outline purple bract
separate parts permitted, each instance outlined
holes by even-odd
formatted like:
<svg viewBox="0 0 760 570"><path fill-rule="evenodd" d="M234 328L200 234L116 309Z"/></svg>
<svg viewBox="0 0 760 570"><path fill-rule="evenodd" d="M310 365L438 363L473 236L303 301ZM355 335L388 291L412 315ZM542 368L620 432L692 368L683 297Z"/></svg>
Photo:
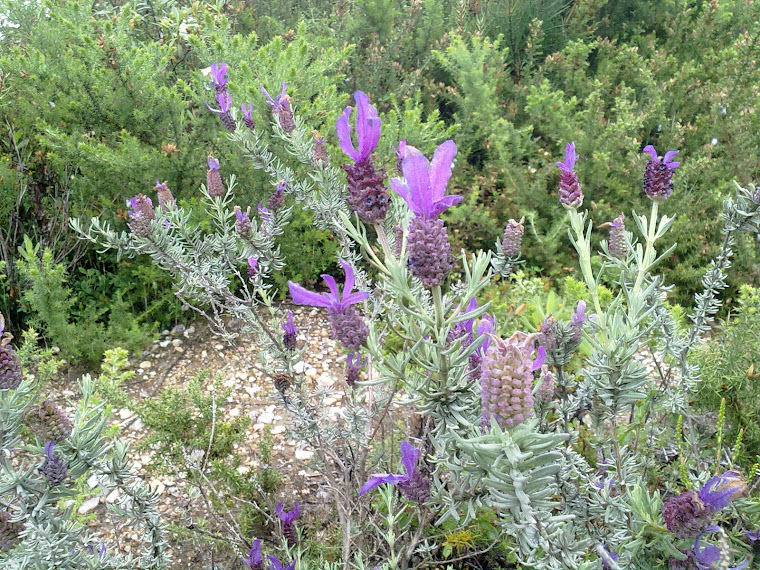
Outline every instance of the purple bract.
<svg viewBox="0 0 760 570"><path fill-rule="evenodd" d="M456 144L451 139L441 144L436 150L430 163L420 151L414 147L406 145L404 157L402 161L402 168L404 179L394 178L390 181L392 190L403 198L412 212L418 217L429 219L435 219L444 211L462 200L462 196L453 195L449 196L445 195L447 183L451 175L452 162L457 152Z"/></svg>
<svg viewBox="0 0 760 570"><path fill-rule="evenodd" d="M367 482L360 490L359 497L382 484L398 485L403 494L410 500L414 502L421 503L425 502L429 496L429 483L418 470L418 463L421 455L421 451L416 449L407 441L401 442L401 460L406 472L405 474L372 474Z"/></svg>
<svg viewBox="0 0 760 570"><path fill-rule="evenodd" d="M349 123L349 117L354 109L348 106L339 118L336 125L338 137L342 151L356 163L365 162L378 144L381 128L381 122L376 108L370 104L368 96L360 91L355 91L354 96L356 103L356 128L358 151L354 146L351 137L351 127Z"/></svg>

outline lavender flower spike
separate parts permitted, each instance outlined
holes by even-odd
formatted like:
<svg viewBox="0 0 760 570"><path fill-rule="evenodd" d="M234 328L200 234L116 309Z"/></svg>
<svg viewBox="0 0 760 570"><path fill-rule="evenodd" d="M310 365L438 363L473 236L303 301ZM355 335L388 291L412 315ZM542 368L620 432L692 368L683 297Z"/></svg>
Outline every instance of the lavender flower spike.
<svg viewBox="0 0 760 570"><path fill-rule="evenodd" d="M253 109L253 104L249 103L247 108L245 104L241 104L241 111L243 112L244 122L250 130L254 130L255 126L255 122L252 117Z"/></svg>
<svg viewBox="0 0 760 570"><path fill-rule="evenodd" d="M365 162L378 144L381 128L381 122L376 108L370 104L368 96L360 91L355 91L354 96L356 103L356 127L358 150L354 147L351 137L351 127L349 123L349 117L353 111L352 107L347 107L336 123L337 133L342 151L356 163Z"/></svg>
<svg viewBox="0 0 760 570"><path fill-rule="evenodd" d="M248 557L243 559L242 562L249 568L253 570L263 570L263 558L262 553L261 540L259 539L253 541Z"/></svg>
<svg viewBox="0 0 760 570"><path fill-rule="evenodd" d="M411 501L418 503L423 503L429 498L429 483L417 469L419 459L421 455L421 451L416 449L407 441L402 441L401 446L402 463L407 473L403 475L397 474L372 474L367 482L360 490L359 497L382 484L398 485L405 497Z"/></svg>
<svg viewBox="0 0 760 570"><path fill-rule="evenodd" d="M430 220L436 218L447 209L461 201L463 197L457 195L445 196L446 186L451 176L451 168L454 157L457 152L456 144L451 139L441 144L435 151L431 162L415 147L406 144L402 164L402 169L405 180L398 178L393 178L390 182L392 190L403 198L412 212L417 216Z"/></svg>
<svg viewBox="0 0 760 570"><path fill-rule="evenodd" d="M258 257L249 257L247 260L248 264L247 271L248 279L252 280L256 277L258 262Z"/></svg>
<svg viewBox="0 0 760 570"><path fill-rule="evenodd" d="M270 569L273 570L295 570L296 562L295 560L291 562L284 566L282 564L280 560L274 555L270 555L269 558L271 564Z"/></svg>
<svg viewBox="0 0 760 570"><path fill-rule="evenodd" d="M279 123L282 130L288 133L292 132L295 128L295 124L292 110L290 106L290 97L286 94L287 87L286 83L282 81L282 92L273 100L262 84L261 90L268 102L272 107L272 111L278 118Z"/></svg>
<svg viewBox="0 0 760 570"><path fill-rule="evenodd" d="M285 511L282 503L280 502L276 507L276 511L282 523L283 536L286 540L289 547L293 547L297 544L298 536L294 523L300 513L300 505L295 501L293 511Z"/></svg>
<svg viewBox="0 0 760 570"><path fill-rule="evenodd" d="M214 113L219 115L223 126L230 132L235 132L236 128L236 124L230 112L231 104L232 102L231 97L224 87L217 94L216 99L220 109L213 109L207 102L206 104L207 108Z"/></svg>
<svg viewBox="0 0 760 570"><path fill-rule="evenodd" d="M582 205L583 199L583 195L577 174L574 169L577 158L574 141L566 145L565 158L564 162L556 162L560 170L559 195L560 201L565 207L576 209Z"/></svg>
<svg viewBox="0 0 760 570"><path fill-rule="evenodd" d="M369 329L361 316L352 305L362 302L370 295L368 291L352 293L355 280L353 268L346 261L340 260L346 275L342 296L339 291L335 279L328 275L321 275L331 292L321 294L309 291L296 283L288 282L290 293L295 304L323 307L327 309L333 332L333 338L338 339L348 350L357 350L366 340L369 334Z"/></svg>
<svg viewBox="0 0 760 570"><path fill-rule="evenodd" d="M224 186L219 171L220 165L218 160L211 156L209 156L207 162L209 169L207 172L207 190L210 196L217 197L224 195L225 191Z"/></svg>
<svg viewBox="0 0 760 570"><path fill-rule="evenodd" d="M347 367L345 380L349 387L353 387L359 379L359 372L368 362L363 358L359 352L352 352L347 357Z"/></svg>
<svg viewBox="0 0 760 570"><path fill-rule="evenodd" d="M674 170L681 164L672 160L680 151L669 151L661 158L659 158L655 149L652 145L647 145L642 152L650 155L650 158L646 166L644 175L643 188L648 197L654 201L661 201L668 198L672 193L674 187L672 181L672 175Z"/></svg>
<svg viewBox="0 0 760 570"><path fill-rule="evenodd" d="M298 330L294 325L292 311L288 310L288 319L286 323L282 323L281 326L283 330L283 344L286 349L292 351L296 349L296 337Z"/></svg>

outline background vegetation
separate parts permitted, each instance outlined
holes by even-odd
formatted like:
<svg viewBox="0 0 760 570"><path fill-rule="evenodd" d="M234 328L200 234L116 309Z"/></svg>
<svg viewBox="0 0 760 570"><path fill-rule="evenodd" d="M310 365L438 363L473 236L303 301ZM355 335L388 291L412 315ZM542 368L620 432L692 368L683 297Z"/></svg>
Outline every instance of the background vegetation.
<svg viewBox="0 0 760 570"><path fill-rule="evenodd" d="M67 218L97 214L124 225L124 200L166 179L178 200L192 202L203 179L207 154L227 155L228 143L216 117L203 106L214 97L203 72L215 59L230 64L233 101L254 103L256 121L270 121L269 108L258 90L261 83L271 91L285 80L298 113L328 140L333 162L343 159L335 144L334 120L355 89L366 91L381 110L385 126L378 157L391 173L395 163L391 145L403 137L427 152L446 137L453 137L460 150L452 188L467 198L448 218L459 246L489 248L508 218L526 216L525 272L560 290L572 267L563 212L556 199L557 167L565 141L575 140L580 155L579 172L594 220L613 219L622 207L643 210L646 200L640 189L644 145L681 150L675 195L662 209L679 217L671 238L679 242L672 265L664 269L675 290L674 301L685 302L698 285L704 261L713 255L719 228L716 214L733 178L746 185L760 174L760 5L742 0L705 1L583 0L285 0L281 2L191 2L183 0L92 2L57 0L24 3L0 0L0 12L18 26L3 25L0 49L0 217L9 223L0 224L0 308L14 331L33 325L70 360L96 362L111 343L137 347L158 329L184 317L165 277L149 264L99 255L72 238ZM279 277L310 283L333 263L334 240L312 226L306 214L298 214L283 241L289 271ZM272 193L272 187L243 162L222 165L223 176L237 175L240 205L254 205ZM758 245L749 238L738 245L732 289L760 281Z"/></svg>

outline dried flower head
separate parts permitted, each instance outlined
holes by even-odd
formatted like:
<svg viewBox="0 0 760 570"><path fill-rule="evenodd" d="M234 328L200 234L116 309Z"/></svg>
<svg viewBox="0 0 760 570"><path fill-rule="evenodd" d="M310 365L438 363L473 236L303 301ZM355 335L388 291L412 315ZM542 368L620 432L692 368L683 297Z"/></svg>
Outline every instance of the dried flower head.
<svg viewBox="0 0 760 570"><path fill-rule="evenodd" d="M713 507L705 504L694 490L687 490L676 496L670 497L664 504L663 515L667 528L678 538L687 538L695 536L709 526L716 511Z"/></svg>
<svg viewBox="0 0 760 570"><path fill-rule="evenodd" d="M151 221L156 219L155 213L152 202L147 196L140 194L127 201L129 219L127 223L129 227L135 235L142 237L148 237L150 234L150 229Z"/></svg>
<svg viewBox="0 0 760 570"><path fill-rule="evenodd" d="M169 189L166 180L162 183L158 180L156 180L156 185L154 186L154 190L157 194L159 207L163 210L166 210L171 208L175 205L175 201L170 189Z"/></svg>
<svg viewBox="0 0 760 570"><path fill-rule="evenodd" d="M520 254L524 232L524 218L523 216L519 222L518 222L513 219L509 219L507 224L504 230L502 242L502 251L505 256L512 258L516 257Z"/></svg>
<svg viewBox="0 0 760 570"><path fill-rule="evenodd" d="M60 442L69 436L72 431L72 426L71 422L62 409L55 403L49 400L45 400L39 404L35 404L29 407L25 414L25 421L30 430L42 441L47 441Z"/></svg>

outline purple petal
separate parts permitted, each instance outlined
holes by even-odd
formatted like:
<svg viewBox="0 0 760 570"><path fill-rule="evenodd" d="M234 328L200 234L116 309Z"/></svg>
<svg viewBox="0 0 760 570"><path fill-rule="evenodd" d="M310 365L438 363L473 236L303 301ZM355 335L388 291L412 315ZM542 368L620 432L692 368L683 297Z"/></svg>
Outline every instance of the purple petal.
<svg viewBox="0 0 760 570"><path fill-rule="evenodd" d="M345 274L345 278L343 292L344 297L348 295L353 291L355 280L355 275L352 266L346 261L341 259L339 261L344 270Z"/></svg>
<svg viewBox="0 0 760 570"><path fill-rule="evenodd" d="M408 477L411 477L416 471L419 458L421 454L421 451L416 449L407 441L403 441L400 446L401 454L401 460L406 470Z"/></svg>
<svg viewBox="0 0 760 570"><path fill-rule="evenodd" d="M340 303L342 308L359 303L363 301L369 297L370 293L369 291L359 291L361 292L356 292L349 295L344 295Z"/></svg>
<svg viewBox="0 0 760 570"><path fill-rule="evenodd" d="M658 161L658 157L657 153L655 149L652 145L648 145L643 149L642 153L647 153L651 156L653 161Z"/></svg>
<svg viewBox="0 0 760 570"><path fill-rule="evenodd" d="M289 290L292 299L295 304L304 305L308 305L318 307L329 307L332 303L328 296L307 290L298 284L288 281Z"/></svg>
<svg viewBox="0 0 760 570"><path fill-rule="evenodd" d="M281 562L276 556L272 555L271 555L267 558L269 558L271 565L271 569L274 570L284 570Z"/></svg>
<svg viewBox="0 0 760 570"><path fill-rule="evenodd" d="M393 191L397 194L403 198L409 208L414 212L413 198L410 190L407 184L406 184L399 178L392 178L390 181L390 186Z"/></svg>
<svg viewBox="0 0 760 570"><path fill-rule="evenodd" d="M271 97L265 88L262 83L262 85L260 85L260 88L262 92L265 96L267 101L271 106L275 106L275 102Z"/></svg>
<svg viewBox="0 0 760 570"><path fill-rule="evenodd" d="M409 189L409 197L407 203L412 211L417 215L427 218L432 206L432 200L428 167L429 163L426 157L417 149L411 146L407 146L407 153L402 162L402 170L406 180L406 184Z"/></svg>
<svg viewBox="0 0 760 570"><path fill-rule="evenodd" d="M207 160L207 163L210 170L219 170L220 166L219 161L211 156L209 156Z"/></svg>
<svg viewBox="0 0 760 570"><path fill-rule="evenodd" d="M442 199L446 192L446 187L452 173L451 169L453 160L457 152L457 147L453 140L448 140L437 147L430 165L430 185L432 192L432 201L436 202Z"/></svg>
<svg viewBox="0 0 760 570"><path fill-rule="evenodd" d="M585 313L586 303L581 299L578 303L575 315L574 314L573 320L576 322L583 322L585 319Z"/></svg>
<svg viewBox="0 0 760 570"><path fill-rule="evenodd" d="M448 195L450 196L445 196L437 200L432 206L430 213L430 218L436 218L442 213L449 208L462 201L463 197L459 195Z"/></svg>
<svg viewBox="0 0 760 570"><path fill-rule="evenodd" d="M340 295L338 289L337 284L334 278L330 275L322 274L321 276L327 285L330 290L330 294L325 296L329 298L331 302L331 306L336 306L334 305L340 304Z"/></svg>
<svg viewBox="0 0 760 570"><path fill-rule="evenodd" d="M337 121L336 126L337 135L339 140L341 150L355 162L357 162L359 158L359 154L355 149L351 137L351 127L349 123L349 119L352 109L351 107L347 107Z"/></svg>
<svg viewBox="0 0 760 570"><path fill-rule="evenodd" d="M405 155L407 143L406 140L402 140L399 142L398 149L394 148L394 150L398 159L403 159Z"/></svg>
<svg viewBox="0 0 760 570"><path fill-rule="evenodd" d="M667 164L672 162L672 159L681 151L667 151L663 158L663 163Z"/></svg>
<svg viewBox="0 0 760 570"><path fill-rule="evenodd" d="M536 357L531 366L531 371L539 370L543 364L546 358L546 350L544 346L539 346L536 352L537 352Z"/></svg>
<svg viewBox="0 0 760 570"><path fill-rule="evenodd" d="M699 492L699 497L705 504L710 506L716 510L720 510L726 507L736 498L745 494L747 490L747 485L741 475L732 471L728 471L722 475L713 477L703 486Z"/></svg>
<svg viewBox="0 0 760 570"><path fill-rule="evenodd" d="M354 96L357 106L356 129L358 146L359 160L363 161L367 159L376 146L379 139L381 124L377 114L377 110L369 103L369 99L367 95L360 91L355 91Z"/></svg>
<svg viewBox="0 0 760 570"><path fill-rule="evenodd" d="M408 477L404 475L388 474L373 474L361 489L359 493L359 497L382 484L388 484L395 485L400 482L407 481Z"/></svg>

